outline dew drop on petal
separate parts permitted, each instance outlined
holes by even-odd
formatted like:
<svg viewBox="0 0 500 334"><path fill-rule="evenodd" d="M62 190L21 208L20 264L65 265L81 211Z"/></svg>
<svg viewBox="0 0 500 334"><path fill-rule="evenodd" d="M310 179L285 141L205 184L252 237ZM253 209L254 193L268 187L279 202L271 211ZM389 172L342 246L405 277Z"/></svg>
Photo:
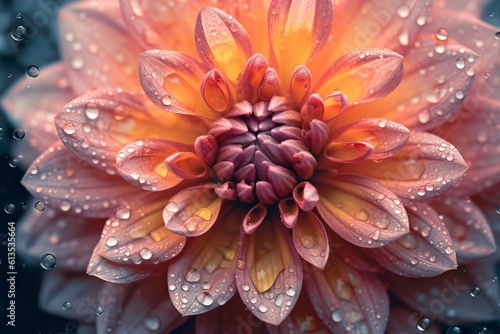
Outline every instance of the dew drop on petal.
<svg viewBox="0 0 500 334"><path fill-rule="evenodd" d="M184 277L187 282L196 283L194 282L199 282L201 278L200 272L195 268L190 268L186 273Z"/></svg>
<svg viewBox="0 0 500 334"><path fill-rule="evenodd" d="M130 218L131 213L129 208L125 206L121 206L116 209L115 214L114 213L115 218L125 220L129 218Z"/></svg>
<svg viewBox="0 0 500 334"><path fill-rule="evenodd" d="M65 311L69 311L71 310L73 306L71 302L69 301L67 301L63 303L62 306L63 310Z"/></svg>
<svg viewBox="0 0 500 334"><path fill-rule="evenodd" d="M470 290L470 294L472 297L476 297L480 294L481 290L479 287L475 287Z"/></svg>
<svg viewBox="0 0 500 334"><path fill-rule="evenodd" d="M448 31L444 28L439 28L437 32L437 33L436 37L441 41L445 41L448 37Z"/></svg>
<svg viewBox="0 0 500 334"><path fill-rule="evenodd" d="M461 90L457 90L455 93L455 97L459 100L461 100L465 97L465 93Z"/></svg>
<svg viewBox="0 0 500 334"><path fill-rule="evenodd" d="M250 287L248 285L244 284L241 286L242 290L246 292L250 290Z"/></svg>
<svg viewBox="0 0 500 334"><path fill-rule="evenodd" d="M399 17L403 18L407 18L410 14L410 10L408 6L402 6L397 9L397 14L398 12Z"/></svg>
<svg viewBox="0 0 500 334"><path fill-rule="evenodd" d="M264 304L260 304L257 308L261 313L263 313L267 312L268 309L267 308Z"/></svg>
<svg viewBox="0 0 500 334"><path fill-rule="evenodd" d="M85 110L85 114L88 119L93 120L97 119L99 115L99 110L96 104L94 103L90 103L86 105Z"/></svg>
<svg viewBox="0 0 500 334"><path fill-rule="evenodd" d="M104 311L102 307L101 306L97 306L95 309L96 316L97 315L101 315L103 312Z"/></svg>
<svg viewBox="0 0 500 334"><path fill-rule="evenodd" d="M444 250L446 254L451 255L453 252L453 248L450 246L446 246Z"/></svg>
<svg viewBox="0 0 500 334"><path fill-rule="evenodd" d="M152 253L148 248L144 248L139 251L139 253L140 257L145 260L147 260L151 259L153 254Z"/></svg>
<svg viewBox="0 0 500 334"><path fill-rule="evenodd" d="M210 293L206 292L201 292L201 293L197 295L196 300L201 304L204 306L208 306L207 307L213 304L214 300L213 296Z"/></svg>
<svg viewBox="0 0 500 334"><path fill-rule="evenodd" d="M76 132L76 128L74 123L67 123L63 125L63 130L65 134L71 135L75 133Z"/></svg>
<svg viewBox="0 0 500 334"><path fill-rule="evenodd" d="M168 94L164 95L161 99L161 103L166 106L168 106L172 104L172 97Z"/></svg>
<svg viewBox="0 0 500 334"><path fill-rule="evenodd" d="M13 132L13 138L16 140L22 140L25 136L25 131L21 128L16 128Z"/></svg>
<svg viewBox="0 0 500 334"><path fill-rule="evenodd" d="M276 306L281 307L283 303L284 299L284 294L282 293L280 293L275 297L274 302Z"/></svg>
<svg viewBox="0 0 500 334"><path fill-rule="evenodd" d="M9 214L13 214L15 212L16 208L14 204L8 204L6 205L5 205L4 209L5 213Z"/></svg>
<svg viewBox="0 0 500 334"><path fill-rule="evenodd" d="M465 67L465 61L464 57L460 57L456 59L455 63L457 68L460 69L464 69Z"/></svg>
<svg viewBox="0 0 500 334"><path fill-rule="evenodd" d="M41 267L46 270L51 270L55 268L56 264L56 257L53 255L49 253L45 254L41 257L40 262Z"/></svg>
<svg viewBox="0 0 500 334"><path fill-rule="evenodd" d="M36 210L41 212L45 210L46 208L46 204L42 201L39 200L34 203L34 207Z"/></svg>
<svg viewBox="0 0 500 334"><path fill-rule="evenodd" d="M295 289L292 287L288 287L286 290L286 292L287 296L292 297L294 297L296 293Z"/></svg>
<svg viewBox="0 0 500 334"><path fill-rule="evenodd" d="M425 317L421 317L417 322L416 325L416 327L419 331L423 332L427 330L430 327L431 323L430 319Z"/></svg>
<svg viewBox="0 0 500 334"><path fill-rule="evenodd" d="M71 64L72 68L76 70L79 70L83 68L85 63L84 64L84 60L81 58L77 57L72 59Z"/></svg>
<svg viewBox="0 0 500 334"><path fill-rule="evenodd" d="M157 317L151 316L153 317L148 317L144 318L143 323L144 326L147 330L152 331L158 331L160 328L160 321Z"/></svg>
<svg viewBox="0 0 500 334"><path fill-rule="evenodd" d="M24 40L27 34L27 30L24 26L20 25L21 26L14 27L11 32L11 38L15 41L19 42Z"/></svg>
<svg viewBox="0 0 500 334"><path fill-rule="evenodd" d="M70 210L71 208L71 204L67 201L62 201L60 204L60 210L66 212Z"/></svg>
<svg viewBox="0 0 500 334"><path fill-rule="evenodd" d="M117 245L118 244L118 240L113 236L111 236L107 238L106 243L105 241L106 246L111 247L113 247Z"/></svg>
<svg viewBox="0 0 500 334"><path fill-rule="evenodd" d="M334 322L339 323L343 321L343 316L341 310L337 309L331 312L331 318Z"/></svg>

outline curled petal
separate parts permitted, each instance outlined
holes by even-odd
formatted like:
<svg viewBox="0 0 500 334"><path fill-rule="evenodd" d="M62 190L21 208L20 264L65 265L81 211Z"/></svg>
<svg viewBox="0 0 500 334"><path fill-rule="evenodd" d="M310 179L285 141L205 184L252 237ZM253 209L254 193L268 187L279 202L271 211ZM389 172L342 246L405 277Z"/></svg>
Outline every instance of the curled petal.
<svg viewBox="0 0 500 334"><path fill-rule="evenodd" d="M176 260L169 266L167 278L170 296L176 309L184 316L204 313L226 303L235 293L234 273L238 248L240 222L245 211L236 207L225 207L219 220L212 230L200 237L194 239L189 243L183 256ZM178 299L179 292L184 296Z"/></svg>
<svg viewBox="0 0 500 334"><path fill-rule="evenodd" d="M264 203L259 203L249 210L243 219L242 222L243 229L246 234L250 234L254 232L260 225L264 220L267 214L267 207Z"/></svg>
<svg viewBox="0 0 500 334"><path fill-rule="evenodd" d="M62 143L58 142L49 147L31 166L27 171L22 181L23 185L35 196L51 207L65 212L69 212L86 217L98 218L111 216L116 208L127 203L140 194L140 190L128 184L120 176L111 176L104 172L92 167L69 152ZM119 198L115 194L120 194Z"/></svg>
<svg viewBox="0 0 500 334"><path fill-rule="evenodd" d="M201 92L204 100L207 105L213 110L219 113L226 111L230 107L231 99L230 92L228 83L223 75L218 69L213 69L205 75L201 84Z"/></svg>
<svg viewBox="0 0 500 334"><path fill-rule="evenodd" d="M308 97L307 101L301 109L300 112L301 116L304 121L312 121L313 119L317 119L322 120L324 115L325 107L323 100L318 94L314 93Z"/></svg>
<svg viewBox="0 0 500 334"><path fill-rule="evenodd" d="M319 195L316 187L309 182L303 181L296 186L293 191L293 198L295 202L302 211L310 211L314 209L319 200Z"/></svg>
<svg viewBox="0 0 500 334"><path fill-rule="evenodd" d="M399 238L409 231L407 213L396 195L375 180L361 176L348 174L333 176L322 174L314 178L320 197L317 207L319 213L324 222L328 224L338 235L357 246L369 248L379 247Z"/></svg>
<svg viewBox="0 0 500 334"><path fill-rule="evenodd" d="M297 301L302 285L302 267L300 258L293 248L292 240L286 228L266 217L260 227L252 234L244 236L237 258L236 267L236 285L241 298L248 309L261 320L274 325L280 324L288 315Z"/></svg>
<svg viewBox="0 0 500 334"><path fill-rule="evenodd" d="M218 184L215 188L214 190L217 195L223 199L230 200L235 200L237 196L237 195L234 182L230 181L226 182L222 183L224 184Z"/></svg>
<svg viewBox="0 0 500 334"><path fill-rule="evenodd" d="M267 101L271 99L271 98L279 93L279 89L280 85L279 82L279 78L275 69L273 68L267 68L262 80L258 88L257 93L258 97L263 101Z"/></svg>
<svg viewBox="0 0 500 334"><path fill-rule="evenodd" d="M439 218L438 213L429 206L424 204L418 204L407 209L409 220L410 232L393 242L385 246L371 250L370 254L380 265L393 272L401 276L418 277L425 277L436 276L446 271L457 268L457 263L456 256L449 233L441 219Z"/></svg>
<svg viewBox="0 0 500 334"><path fill-rule="evenodd" d="M305 284L311 302L319 317L332 333L342 333L347 332L360 333L383 334L389 314L389 302L386 289L376 276L360 272L346 264L337 256L331 256L324 270L313 269Z"/></svg>
<svg viewBox="0 0 500 334"><path fill-rule="evenodd" d="M328 127L325 123L315 119L313 119L309 125L309 129L303 132L303 137L304 135L305 140L309 142L310 149L315 156L318 156L323 150L328 141L329 134Z"/></svg>
<svg viewBox="0 0 500 334"><path fill-rule="evenodd" d="M296 107L300 108L302 105L302 103L307 96L311 88L312 77L310 72L305 65L298 65L293 71L290 77L290 84L289 82L288 92L292 99L292 100Z"/></svg>
<svg viewBox="0 0 500 334"><path fill-rule="evenodd" d="M198 236L208 231L214 224L218 217L222 201L215 193L213 184L212 185L198 186L189 188L178 193L171 198L163 210L163 218L167 229L175 233L187 236Z"/></svg>
<svg viewBox="0 0 500 334"><path fill-rule="evenodd" d="M346 142L339 140L333 140L326 144L325 148L319 162L319 169L326 169L335 168L339 164L350 164L359 162L365 160L370 156L374 149L371 144L361 141Z"/></svg>
<svg viewBox="0 0 500 334"><path fill-rule="evenodd" d="M170 170L178 176L184 179L197 179L205 176L208 170L206 166L196 154L191 152L177 152L169 156L165 161L165 163Z"/></svg>
<svg viewBox="0 0 500 334"><path fill-rule="evenodd" d="M324 112L324 116L323 120L328 121L335 118L340 115L346 110L349 105L348 97L344 93L339 90L337 90L332 93L326 96L323 102L325 111Z"/></svg>
<svg viewBox="0 0 500 334"><path fill-rule="evenodd" d="M205 6L201 10L196 21L195 32L196 45L201 59L219 69L221 69L226 77L232 82L236 82L237 77L243 70L248 59L253 53L253 49L251 41L247 33L241 24L223 11L217 8Z"/></svg>
<svg viewBox="0 0 500 334"><path fill-rule="evenodd" d="M368 158L371 159L384 159L393 155L402 148L410 136L410 131L405 127L400 124L384 119L377 119L371 118L369 119L365 119L346 125L333 133L333 138L347 142L362 141L366 142L372 146L373 150Z"/></svg>
<svg viewBox="0 0 500 334"><path fill-rule="evenodd" d="M196 153L201 160L207 165L211 165L213 163L216 154L218 150L218 143L216 139L211 135L205 135L197 138L194 143L194 149Z"/></svg>
<svg viewBox="0 0 500 334"><path fill-rule="evenodd" d="M281 221L287 228L292 228L296 224L298 217L300 211L298 206L295 202L293 198L285 198L278 203L278 207Z"/></svg>
<svg viewBox="0 0 500 334"><path fill-rule="evenodd" d="M403 76L403 57L396 53L388 50L368 49L356 49L344 55L335 61L323 74L315 84L313 90L324 97L335 89L338 89L345 93L352 103L365 103L379 99L391 93L399 84Z"/></svg>
<svg viewBox="0 0 500 334"><path fill-rule="evenodd" d="M129 144L124 147L118 152L116 160L116 166L118 171L124 179L136 186L149 191L159 191L171 188L180 183L184 179L177 175L166 165L165 160L168 156L176 152L191 149L188 145L161 139L148 139L139 140Z"/></svg>
<svg viewBox="0 0 500 334"><path fill-rule="evenodd" d="M293 242L298 253L304 260L321 269L324 269L327 262L330 250L327 233L322 223L315 214L309 211L300 211L297 222L292 229Z"/></svg>
<svg viewBox="0 0 500 334"><path fill-rule="evenodd" d="M248 101L252 103L256 103L258 98L257 93L260 85L266 73L268 68L268 64L266 58L261 54L253 54L247 62L239 80L236 94L237 100Z"/></svg>
<svg viewBox="0 0 500 334"><path fill-rule="evenodd" d="M267 163L269 166L267 169L268 178L274 189L276 193L279 197L284 197L290 194L296 185L297 183L296 176L288 169L278 165Z"/></svg>
<svg viewBox="0 0 500 334"><path fill-rule="evenodd" d="M314 173L317 164L316 160L313 155L309 152L305 146L301 141L297 140L290 139L282 142L278 147L280 151L285 158L289 163L297 174L301 179L307 179L311 177Z"/></svg>

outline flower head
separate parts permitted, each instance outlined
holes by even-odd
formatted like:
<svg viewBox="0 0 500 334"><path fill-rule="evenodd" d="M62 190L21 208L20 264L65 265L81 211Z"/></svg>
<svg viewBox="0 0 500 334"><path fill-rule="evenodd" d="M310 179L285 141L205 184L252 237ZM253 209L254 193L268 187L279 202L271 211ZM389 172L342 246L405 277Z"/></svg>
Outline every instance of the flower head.
<svg viewBox="0 0 500 334"><path fill-rule="evenodd" d="M494 252L494 238L481 209L465 197L478 191L467 177L460 181L468 167L461 154L464 147L466 158L478 156L456 137L453 122L470 107L463 102L469 91L482 87L474 75L487 69L499 43L489 36L491 49L477 46L482 34L491 33L491 28L481 23L474 32L475 46L464 40L460 26L477 20L461 12L457 23L440 15L441 2L405 1L394 9L376 1L257 1L239 6L223 3L214 8L193 2L125 1L72 5L63 13L63 63L51 67L63 80L67 68L72 92L79 95L54 117L59 138L30 166L22 183L62 217L107 218L86 272L110 282L140 284L144 280L164 294L165 303L185 316L202 314L217 308L222 320L240 311L220 311L242 302L252 314L267 324L270 331L283 330L383 333L389 316L389 298L383 280L398 281L398 277L434 277L457 267L457 255L472 259ZM496 165L479 156L488 171L484 176L486 189L494 186ZM455 209L464 207L482 229L472 230ZM499 103L490 96L478 93L485 115ZM20 109L14 90L5 102L9 109ZM166 272L167 290L157 287ZM472 162L472 175L484 165ZM113 17L120 9L125 23ZM198 316L201 324L210 322L208 317ZM453 225L463 227L462 233L454 232ZM448 30L435 29L445 23ZM478 244L465 247L472 240Z"/></svg>

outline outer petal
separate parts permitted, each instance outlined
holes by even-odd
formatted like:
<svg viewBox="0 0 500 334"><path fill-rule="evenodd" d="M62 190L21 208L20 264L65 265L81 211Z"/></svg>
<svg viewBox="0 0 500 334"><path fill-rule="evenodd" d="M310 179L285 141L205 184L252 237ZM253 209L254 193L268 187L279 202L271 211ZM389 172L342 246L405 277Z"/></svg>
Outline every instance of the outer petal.
<svg viewBox="0 0 500 334"><path fill-rule="evenodd" d="M405 146L396 154L379 162L366 161L353 165L347 170L351 173L360 174L375 178L391 190L402 200L416 201L428 199L442 194L460 179L468 167L455 147L437 136L427 133L416 133L411 135Z"/></svg>
<svg viewBox="0 0 500 334"><path fill-rule="evenodd" d="M92 167L65 149L62 143L58 142L47 149L31 166L26 173L22 181L23 185L35 196L44 201L47 205L62 211L75 213L87 217L107 217L112 215L117 206L123 205L139 194L139 190L123 181L120 177L112 176Z"/></svg>
<svg viewBox="0 0 500 334"><path fill-rule="evenodd" d="M300 64L305 64L315 56L321 49L328 38L328 33L332 25L333 15L333 9L331 0L300 1L296 0L272 0L269 10L268 19L269 38L273 57L277 63L283 87L295 67ZM296 45L300 45L299 49Z"/></svg>
<svg viewBox="0 0 500 334"><path fill-rule="evenodd" d="M392 92L399 84L403 76L403 57L396 53L389 50L367 49L355 49L345 54L336 60L322 75L315 83L313 90L322 96L326 96L337 89L345 93L351 103L364 103L376 100L381 98Z"/></svg>
<svg viewBox="0 0 500 334"><path fill-rule="evenodd" d="M258 318L269 324L278 325L286 318L293 308L301 291L302 283L302 266L300 258L293 248L292 241L287 229L277 222L267 217L258 229L252 234L244 236L237 258L236 277L236 286L245 306Z"/></svg>
<svg viewBox="0 0 500 334"><path fill-rule="evenodd" d="M192 147L181 143L160 139L148 138L143 140L139 140L128 144L119 151L116 158L116 167L118 171L125 180L138 187L150 191L160 191L171 188L180 183L183 179L172 172L167 166L165 161L168 156L174 153L188 150Z"/></svg>
<svg viewBox="0 0 500 334"><path fill-rule="evenodd" d="M21 253L28 256L37 261L45 254L50 253L56 257L58 269L81 272L85 270L87 266L94 247L97 243L105 220L88 219L64 213L58 212L50 208L46 208L43 213L33 209L23 217L22 224L18 232L18 248Z"/></svg>
<svg viewBox="0 0 500 334"><path fill-rule="evenodd" d="M443 217L443 221L447 228L453 241L453 245L458 257L463 260L468 259L475 259L483 257L495 252L496 248L494 236L487 219L480 208L469 199L452 198L448 197L446 199L436 202L432 205Z"/></svg>
<svg viewBox="0 0 500 334"><path fill-rule="evenodd" d="M162 209L169 194L162 194L148 193L138 198L126 206L117 207L113 217L108 219L102 233L101 238L96 247L100 256L119 265L140 265L157 264L171 259L181 252L187 239L166 229L162 218Z"/></svg>
<svg viewBox="0 0 500 334"><path fill-rule="evenodd" d="M60 15L60 37L63 57L67 67L72 87L77 94L81 94L95 88L114 87L121 87L132 91L141 88L137 79L137 62L141 49L129 37L121 17L118 3L111 1L102 1L97 4L96 2L80 2L65 6Z"/></svg>
<svg viewBox="0 0 500 334"><path fill-rule="evenodd" d="M297 251L302 258L313 265L321 269L324 269L330 252L327 233L322 223L315 214L309 211L300 211L297 222L292 229L293 242Z"/></svg>
<svg viewBox="0 0 500 334"><path fill-rule="evenodd" d="M400 237L408 232L408 219L405 209L397 197L389 190L379 183L372 179L360 176L347 174L335 176L324 174L319 177L315 177L314 182L320 195L320 200L317 205L317 209L323 221L329 225L335 232L348 241L358 246L371 248L382 246Z"/></svg>
<svg viewBox="0 0 500 334"><path fill-rule="evenodd" d="M448 230L436 212L429 205L422 204L410 207L407 211L409 218L410 232L397 240L385 246L376 249L370 250L369 254L382 266L391 271L402 276L417 277L425 277L436 276L446 271L457 268L457 263L456 256Z"/></svg>
<svg viewBox="0 0 500 334"><path fill-rule="evenodd" d="M170 296L176 309L184 316L204 313L226 303L236 292L234 273L239 242L239 230L245 211L235 207L225 207L216 225L205 235L192 239L183 254L169 266L167 278Z"/></svg>
<svg viewBox="0 0 500 334"><path fill-rule="evenodd" d="M208 185L192 187L179 192L170 199L163 211L163 219L168 230L178 234L192 237L201 235L208 231L216 221L218 217L222 203L222 199L215 194L214 189L215 185L210 184Z"/></svg>
<svg viewBox="0 0 500 334"><path fill-rule="evenodd" d="M103 313L96 318L97 333L106 333L110 327L117 333L125 333L136 334L154 332L167 333L172 331L187 320L189 318L182 318L175 309L168 296L167 289L164 280L164 276L162 275L146 279L140 283L128 284L120 284L106 283L99 292L98 297L98 303L103 309Z"/></svg>
<svg viewBox="0 0 500 334"><path fill-rule="evenodd" d="M312 304L318 315L329 330L335 333L341 333L351 331L355 333L380 334L384 333L389 311L389 303L386 289L373 274L362 274L353 268L345 264L340 258L331 256L324 271L314 270L306 282L307 291Z"/></svg>

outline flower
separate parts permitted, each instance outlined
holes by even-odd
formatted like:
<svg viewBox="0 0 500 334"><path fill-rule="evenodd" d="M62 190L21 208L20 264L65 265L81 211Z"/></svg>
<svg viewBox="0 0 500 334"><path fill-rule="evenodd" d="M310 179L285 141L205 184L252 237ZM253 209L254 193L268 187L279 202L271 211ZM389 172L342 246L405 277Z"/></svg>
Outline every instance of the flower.
<svg viewBox="0 0 500 334"><path fill-rule="evenodd" d="M402 328L401 316L391 321L386 282L400 301L412 307L415 293L404 295L413 279L425 286L451 280L458 263L492 254L496 250L494 235L481 208L469 197L498 186L497 141L498 85L476 75L498 71L498 45L493 28L444 2L404 1L393 7L377 1L256 1L238 6L221 2L212 7L197 2L125 1L74 3L61 14L62 62L45 69L27 99L20 83L5 98L4 105L28 130L31 147L45 150L28 169L22 183L51 209L28 217L24 227L29 252L38 254L37 241L45 252L55 253L62 269L87 269L87 273L112 283L73 277L82 290L98 291L97 331L124 325L135 330L170 331L194 314L196 329L212 328L214 332L236 332L246 326L264 326L272 333L285 330L378 333ZM78 301L66 277L53 279ZM446 317L417 309L422 314L447 323ZM491 320L496 315L483 313L471 319ZM42 112L26 114L36 100ZM48 120L57 126L37 129ZM497 292L493 288L487 295L492 299ZM467 140L477 136L477 144Z"/></svg>

